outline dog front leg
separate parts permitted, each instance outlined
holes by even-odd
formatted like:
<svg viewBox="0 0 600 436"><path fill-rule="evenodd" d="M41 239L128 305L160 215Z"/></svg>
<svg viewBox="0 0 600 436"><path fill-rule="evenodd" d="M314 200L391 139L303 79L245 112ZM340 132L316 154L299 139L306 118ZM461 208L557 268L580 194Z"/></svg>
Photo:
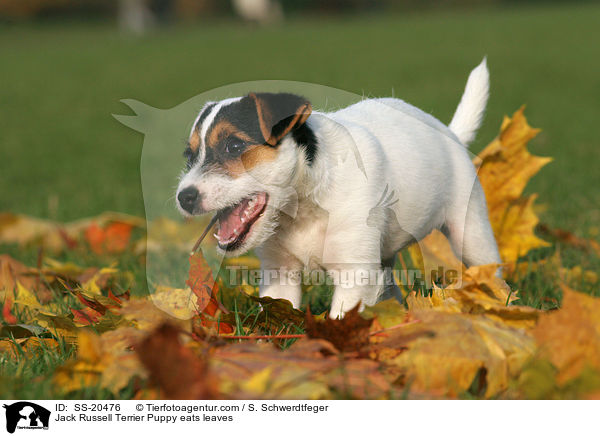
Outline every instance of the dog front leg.
<svg viewBox="0 0 600 436"><path fill-rule="evenodd" d="M270 250L267 248L259 254L261 261L262 278L259 289L259 297L270 297L276 299L285 299L291 302L294 308L300 309L302 293L301 295L302 265L297 260L290 256L283 254L281 250L278 254L275 250Z"/></svg>
<svg viewBox="0 0 600 436"><path fill-rule="evenodd" d="M359 310L363 310L366 305L375 305L383 291L384 277L381 265L380 246L380 234L377 229L366 225L348 226L341 217L333 217L329 223L328 232L324 250L323 264L334 285L334 291L330 313L330 318L341 318L350 310L359 305ZM368 221L364 220L354 220L359 223Z"/></svg>
<svg viewBox="0 0 600 436"><path fill-rule="evenodd" d="M379 263L360 264L361 265L351 264L337 265L336 267L328 269L328 273L333 279L335 286L330 313L330 318L342 318L349 311L358 305L361 312L366 305L370 306L375 304L383 291L383 282L384 274Z"/></svg>
<svg viewBox="0 0 600 436"><path fill-rule="evenodd" d="M301 272L298 270L291 271L283 269L276 271L263 269L263 282L259 289L259 293L260 297L270 297L276 299L284 299L290 301L295 309L299 309L301 302Z"/></svg>

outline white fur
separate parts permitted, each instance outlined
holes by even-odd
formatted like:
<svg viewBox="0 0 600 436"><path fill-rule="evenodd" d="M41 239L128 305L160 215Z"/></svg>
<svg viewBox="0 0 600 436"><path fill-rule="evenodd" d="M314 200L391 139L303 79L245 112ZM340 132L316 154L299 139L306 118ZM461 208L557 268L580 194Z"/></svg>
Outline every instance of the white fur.
<svg viewBox="0 0 600 436"><path fill-rule="evenodd" d="M339 269L379 269L407 245L424 237L435 228L442 228L447 234L457 255L468 265L495 263L501 261L488 218L484 194L464 143L472 140L480 123L487 96L487 72L485 61L472 72L450 128L431 116L401 100L390 98L365 100L333 113L313 112L307 121L319 141L314 165L308 165L302 151L289 136L282 140L276 161L262 163L236 179L222 174L200 173L200 161L180 180L179 191L193 184L203 195L203 209L210 211L233 205L256 191L267 191L270 199L265 215L257 221L243 246L228 255L238 255L256 246L264 269L283 269L295 275L304 269L321 268L331 271ZM384 288L377 284L356 284L350 287L336 286L330 313L332 317L341 316L356 305L373 305L382 295ZM298 308L301 300L301 285L277 282L261 287L260 295L288 299ZM384 190L389 198L382 203Z"/></svg>
<svg viewBox="0 0 600 436"><path fill-rule="evenodd" d="M450 130L454 132L463 144L468 145L475 139L475 135L481 124L489 95L489 72L487 66L486 58L470 73L463 95L452 120L449 126Z"/></svg>

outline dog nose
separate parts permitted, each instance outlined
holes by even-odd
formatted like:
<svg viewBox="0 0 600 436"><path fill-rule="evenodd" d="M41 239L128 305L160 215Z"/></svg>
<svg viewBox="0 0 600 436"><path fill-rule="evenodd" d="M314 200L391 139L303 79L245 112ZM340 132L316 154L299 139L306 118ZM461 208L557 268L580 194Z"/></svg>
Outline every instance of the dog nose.
<svg viewBox="0 0 600 436"><path fill-rule="evenodd" d="M191 186L184 189L178 194L177 198L182 208L189 213L192 214L198 201L200 197L199 191L194 187Z"/></svg>

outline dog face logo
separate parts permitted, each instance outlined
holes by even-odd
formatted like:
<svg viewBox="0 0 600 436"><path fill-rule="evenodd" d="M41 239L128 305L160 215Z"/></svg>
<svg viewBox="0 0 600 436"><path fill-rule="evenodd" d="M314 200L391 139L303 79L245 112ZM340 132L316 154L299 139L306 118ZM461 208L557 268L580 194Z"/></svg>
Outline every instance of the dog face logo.
<svg viewBox="0 0 600 436"><path fill-rule="evenodd" d="M31 402L26 402L18 402L11 405L4 405L6 417L6 428L9 433L14 433L16 429L48 429L50 416L51 412L43 407Z"/></svg>

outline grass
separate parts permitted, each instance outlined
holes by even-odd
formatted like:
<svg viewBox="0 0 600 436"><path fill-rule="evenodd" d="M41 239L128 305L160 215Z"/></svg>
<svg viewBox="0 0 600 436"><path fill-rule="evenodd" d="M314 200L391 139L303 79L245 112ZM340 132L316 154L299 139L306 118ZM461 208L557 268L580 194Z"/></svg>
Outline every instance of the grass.
<svg viewBox="0 0 600 436"><path fill-rule="evenodd" d="M170 108L202 92L231 83L251 80L276 79L313 82L369 96L398 96L448 122L461 95L468 72L487 54L491 72L492 94L485 122L472 151L477 152L496 135L502 117L526 103L529 122L544 131L529 146L534 153L555 158L528 186L528 191L539 193L542 220L552 226L563 227L585 237L597 237L600 214L600 173L597 169L600 153L596 126L600 111L600 59L595 55L600 37L600 5L589 5L494 9L465 12L441 12L321 19L294 18L281 27L261 29L227 22L161 29L141 39L120 36L111 24L48 24L0 27L2 131L2 160L0 209L66 221L111 210L144 215L139 169L142 136L115 121L110 114L129 112L118 100L131 97L159 108ZM34 358L0 359L0 398L55 398L59 396L48 375L72 353L66 346L56 352L47 349ZM561 296L555 280L537 271L528 271L513 282L524 304L547 309L558 306ZM546 258L560 248L564 266L600 271L599 260L559 244L530 254L528 260ZM145 290L145 274L137 259L120 259L120 267L134 272L136 293ZM316 309L326 307L330 295L319 289L304 296L304 303ZM2 246L1 250L30 265L35 265L37 252ZM89 388L80 398L106 398L109 394L98 388ZM100 265L105 260L94 257L71 259L81 264ZM581 281L579 289L597 296L599 286ZM240 315L251 320L257 313L246 306ZM181 144L166 144L180 154Z"/></svg>

